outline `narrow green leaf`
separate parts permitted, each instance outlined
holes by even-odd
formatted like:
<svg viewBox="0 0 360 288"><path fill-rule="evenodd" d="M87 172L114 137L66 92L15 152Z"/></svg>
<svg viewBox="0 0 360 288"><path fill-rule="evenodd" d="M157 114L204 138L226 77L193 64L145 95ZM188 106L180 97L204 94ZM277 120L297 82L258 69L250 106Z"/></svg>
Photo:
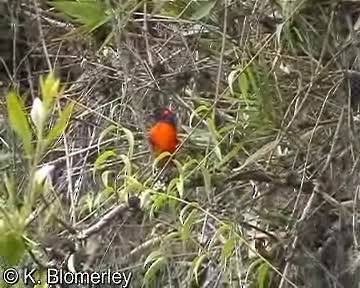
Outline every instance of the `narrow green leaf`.
<svg viewBox="0 0 360 288"><path fill-rule="evenodd" d="M56 78L54 73L52 72L45 77L45 79L42 75L40 78L40 84L42 99L43 100L46 111L49 111L53 106L54 101L56 97L60 94L60 80Z"/></svg>
<svg viewBox="0 0 360 288"><path fill-rule="evenodd" d="M233 88L235 80L237 77L238 79L237 74L238 76L238 71L236 70L234 70L230 72L228 78L228 84L231 96L235 94L234 87Z"/></svg>
<svg viewBox="0 0 360 288"><path fill-rule="evenodd" d="M194 20L199 20L205 17L210 15L211 10L213 9L216 4L217 1L215 0L212 1L210 0L206 1L198 1L197 4L198 7L196 7L195 12L191 15L191 19Z"/></svg>
<svg viewBox="0 0 360 288"><path fill-rule="evenodd" d="M60 136L65 130L69 122L74 105L74 103L69 103L71 104L66 105L64 111L60 112L59 118L58 119L54 127L52 128L51 129L46 137L46 141L47 145L50 145L53 141L57 140Z"/></svg>
<svg viewBox="0 0 360 288"><path fill-rule="evenodd" d="M236 242L234 238L229 238L225 243L223 247L222 254L222 255L226 261L227 260L233 255L235 247Z"/></svg>
<svg viewBox="0 0 360 288"><path fill-rule="evenodd" d="M176 1L164 1L163 9L161 11L161 15L173 17L179 17L179 16L184 14L188 9L189 3L186 1L182 0L178 0Z"/></svg>
<svg viewBox="0 0 360 288"><path fill-rule="evenodd" d="M134 148L135 144L134 136L131 130L124 128L121 129L123 130L125 134L129 144L128 157L131 158L132 158L134 152Z"/></svg>
<svg viewBox="0 0 360 288"><path fill-rule="evenodd" d="M167 152L164 152L157 156L153 163L152 170L155 171L156 171L156 170L159 165L157 164L161 163L161 160L165 159L170 156L171 156L171 153L170 153L166 151Z"/></svg>
<svg viewBox="0 0 360 288"><path fill-rule="evenodd" d="M188 170L192 171L192 168L197 166L199 163L200 162L195 159L190 159L192 158L188 159L187 159L183 166L183 168L182 168L184 172L184 175Z"/></svg>
<svg viewBox="0 0 360 288"><path fill-rule="evenodd" d="M247 272L246 270L247 275L253 275L251 274L256 273L256 268L263 263L263 260L260 258L255 259L252 263L251 261L250 265L247 268Z"/></svg>
<svg viewBox="0 0 360 288"><path fill-rule="evenodd" d="M195 209L193 209L189 214L184 223L184 225L188 225L190 227L194 224L195 224L198 218L197 215L198 217L198 211Z"/></svg>
<svg viewBox="0 0 360 288"><path fill-rule="evenodd" d="M259 288L267 288L268 286L268 278L269 268L270 268L268 264L264 262L265 263L262 263L258 269L258 282Z"/></svg>
<svg viewBox="0 0 360 288"><path fill-rule="evenodd" d="M190 234L191 228L196 221L197 221L198 212L195 208L194 210L193 208L194 207L190 205L186 206L192 208L189 214L185 220L181 219L182 222L183 220L183 224L181 228L181 239L184 241L188 240L190 238ZM182 212L185 213L183 208ZM183 218L183 214L182 216L181 218Z"/></svg>
<svg viewBox="0 0 360 288"><path fill-rule="evenodd" d="M153 204L151 208L150 213L151 217L153 217L155 213L162 209L165 205L167 203L168 197L167 199L166 195L158 194L153 196Z"/></svg>
<svg viewBox="0 0 360 288"><path fill-rule="evenodd" d="M26 116L24 105L21 99L18 94L13 91L7 95L7 108L9 120L9 123L11 127L17 135L23 142L25 152L29 155L31 155L32 149L31 141L32 139L32 134L28 120Z"/></svg>
<svg viewBox="0 0 360 288"><path fill-rule="evenodd" d="M222 155L221 150L219 146L219 142L218 139L221 138L217 130L214 122L212 119L208 119L207 124L212 140L215 145L214 149L215 153L215 154L219 160L220 161L222 161Z"/></svg>
<svg viewBox="0 0 360 288"><path fill-rule="evenodd" d="M103 195L105 199L106 199L115 192L115 189L112 187L109 186L107 187L100 192L100 195Z"/></svg>
<svg viewBox="0 0 360 288"><path fill-rule="evenodd" d="M140 207L145 210L148 211L150 207L151 210L152 198L151 189L143 189L143 190L140 194ZM145 185L144 185L145 187L147 186Z"/></svg>
<svg viewBox="0 0 360 288"><path fill-rule="evenodd" d="M190 226L188 225L182 225L180 231L180 237L182 241L185 241L189 240L190 236Z"/></svg>
<svg viewBox="0 0 360 288"><path fill-rule="evenodd" d="M208 170L204 165L201 165L201 171L204 179L204 183L205 193L206 191L208 198L212 194L212 190L211 175Z"/></svg>
<svg viewBox="0 0 360 288"><path fill-rule="evenodd" d="M210 244L209 242L209 247L210 249L215 242L216 244L216 241L214 240L218 239L222 242L226 241L225 240L223 234L228 233L232 230L231 229L230 225L226 224L224 224L218 229L217 229L215 233L211 239Z"/></svg>
<svg viewBox="0 0 360 288"><path fill-rule="evenodd" d="M207 106L203 105L202 105L198 107L191 113L189 120L189 126L192 127L193 118L199 114L201 112L206 113L210 110L209 109Z"/></svg>
<svg viewBox="0 0 360 288"><path fill-rule="evenodd" d="M178 195L176 190L170 190L168 189L167 193L168 193L167 195L171 197L167 198L167 204L169 208L170 211L176 215L177 207L179 206L180 202L176 199ZM176 178L175 178L176 180L178 179Z"/></svg>
<svg viewBox="0 0 360 288"><path fill-rule="evenodd" d="M126 176L125 179L125 188L120 195L122 199L127 200L128 195L136 195L145 189L144 188L144 187L141 182L140 182L133 176Z"/></svg>
<svg viewBox="0 0 360 288"><path fill-rule="evenodd" d="M248 100L249 98L248 94L249 90L249 83L248 78L246 72L247 71L242 71L244 72L240 74L239 79L239 84L241 93L245 100Z"/></svg>
<svg viewBox="0 0 360 288"><path fill-rule="evenodd" d="M82 200L84 201L85 205L82 207L87 207L87 210L91 213L93 211L94 207L94 197L93 195L89 193L90 194L86 194Z"/></svg>
<svg viewBox="0 0 360 288"><path fill-rule="evenodd" d="M175 232L171 232L168 234L164 235L164 240L163 238L164 243L168 243L166 242L173 240L178 240L180 237L181 236L179 232L177 231L173 231Z"/></svg>
<svg viewBox="0 0 360 288"><path fill-rule="evenodd" d="M114 171L109 170L105 170L107 171L104 171L101 175L102 182L105 187L110 187L109 179L112 174L114 174Z"/></svg>
<svg viewBox="0 0 360 288"><path fill-rule="evenodd" d="M119 157L121 158L124 164L124 169L123 167L122 173L126 176L131 176L132 174L132 167L130 159L128 156L121 154Z"/></svg>
<svg viewBox="0 0 360 288"><path fill-rule="evenodd" d="M175 193L172 193L176 187L178 181L178 177L175 177L171 179L169 184L167 186L166 192L168 195L173 194ZM175 196L177 196L176 194Z"/></svg>
<svg viewBox="0 0 360 288"><path fill-rule="evenodd" d="M184 195L184 177L183 177L179 175L178 180L176 183L176 187L180 198L182 199Z"/></svg>
<svg viewBox="0 0 360 288"><path fill-rule="evenodd" d="M100 1L83 1L79 2L75 1L53 1L48 3L67 16L69 16L81 24L91 27L103 21L107 17L105 4Z"/></svg>
<svg viewBox="0 0 360 288"><path fill-rule="evenodd" d="M144 276L144 282L148 284L149 285L155 278L157 272L166 265L167 261L168 260L164 257L160 257L151 264L151 265L147 270Z"/></svg>
<svg viewBox="0 0 360 288"><path fill-rule="evenodd" d="M191 204L187 204L184 208L182 208L179 214L179 220L181 224L184 224L186 220L185 217L185 216L189 209L193 209L193 206Z"/></svg>
<svg viewBox="0 0 360 288"><path fill-rule="evenodd" d="M163 257L163 252L160 250L156 250L152 252L148 255L148 256L144 262L144 263L143 267L146 268L150 263L155 261L160 258Z"/></svg>
<svg viewBox="0 0 360 288"><path fill-rule="evenodd" d="M100 169L104 168L104 165L107 160L111 157L115 157L116 155L116 153L112 150L107 150L105 151L99 155L94 164L94 170L93 175L95 175L96 171Z"/></svg>
<svg viewBox="0 0 360 288"><path fill-rule="evenodd" d="M207 258L208 257L204 254L202 255L200 255L195 258L192 263L193 268L193 272L195 279L196 283L199 284L199 281L198 276L199 270L202 264Z"/></svg>
<svg viewBox="0 0 360 288"><path fill-rule="evenodd" d="M16 191L15 182L13 175L9 176L6 173L4 176L4 181L5 185L8 195L8 202L11 206L13 210L16 207L17 203L17 195Z"/></svg>
<svg viewBox="0 0 360 288"><path fill-rule="evenodd" d="M263 146L259 149L253 154L248 157L242 165L242 166L236 169L239 171L243 169L250 164L251 164L257 161L262 158L266 155L273 151L277 146L279 143L278 139L268 143Z"/></svg>
<svg viewBox="0 0 360 288"><path fill-rule="evenodd" d="M239 154L239 152L243 146L243 143L238 143L237 145L230 150L230 152L223 157L222 161L218 162L216 165L216 169L220 169L223 166L228 162L230 161Z"/></svg>
<svg viewBox="0 0 360 288"><path fill-rule="evenodd" d="M106 128L100 133L97 144L98 150L99 152L100 150L100 146L102 142L103 139L111 132L115 130L116 132L117 128L115 125L110 125L110 126Z"/></svg>
<svg viewBox="0 0 360 288"><path fill-rule="evenodd" d="M259 87L258 82L256 78L256 72L254 76L254 74L252 70L254 70L250 67L252 66L248 67L247 67L246 71L246 75L249 82L250 82L250 86L252 90L253 91L257 94L259 90Z"/></svg>

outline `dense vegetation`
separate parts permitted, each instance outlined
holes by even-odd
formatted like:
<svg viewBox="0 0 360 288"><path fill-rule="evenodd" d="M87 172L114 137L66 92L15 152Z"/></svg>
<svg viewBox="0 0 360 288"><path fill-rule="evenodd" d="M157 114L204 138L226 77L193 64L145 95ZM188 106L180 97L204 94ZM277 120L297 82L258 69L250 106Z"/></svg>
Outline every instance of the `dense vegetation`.
<svg viewBox="0 0 360 288"><path fill-rule="evenodd" d="M150 0L32 1L4 1L0 3L0 251L1 271L10 266L20 270L36 268L36 279L45 279L47 267L77 271L104 271L108 269L131 275L131 287L358 287L360 278L358 213L360 141L358 136L359 124L357 116L359 97L358 46L359 6L356 1L295 1L216 0L200 1L182 0L166 1ZM180 146L162 170L158 165L167 155L153 156L147 136L153 110L170 105L178 118ZM1 287L10 287L2 279Z"/></svg>

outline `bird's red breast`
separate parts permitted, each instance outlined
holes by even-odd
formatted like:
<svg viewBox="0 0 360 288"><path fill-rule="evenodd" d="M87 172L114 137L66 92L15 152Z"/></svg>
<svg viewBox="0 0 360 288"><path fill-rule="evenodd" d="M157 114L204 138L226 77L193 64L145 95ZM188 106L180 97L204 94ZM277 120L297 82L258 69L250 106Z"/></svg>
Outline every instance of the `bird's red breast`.
<svg viewBox="0 0 360 288"><path fill-rule="evenodd" d="M155 113L154 117L156 121L150 130L149 135L149 140L155 153L158 155L164 152L174 153L177 147L178 142L177 135L176 120L175 116L171 110L167 108L163 108Z"/></svg>

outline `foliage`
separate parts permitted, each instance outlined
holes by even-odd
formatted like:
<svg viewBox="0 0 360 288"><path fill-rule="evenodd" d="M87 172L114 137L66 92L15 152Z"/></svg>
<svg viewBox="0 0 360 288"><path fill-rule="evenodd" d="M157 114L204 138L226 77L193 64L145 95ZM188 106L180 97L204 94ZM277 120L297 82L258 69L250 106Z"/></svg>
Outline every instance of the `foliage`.
<svg viewBox="0 0 360 288"><path fill-rule="evenodd" d="M38 85L32 85L28 94L12 89L6 95L7 115L5 129L0 119L0 148L1 169L3 176L0 186L0 260L16 267L50 260L59 265L81 262L77 268L99 271L110 268L133 273L133 287L162 287L178 286L191 287L214 286L225 287L312 287L338 285L339 263L351 283L357 283L357 231L352 220L356 218L359 152L357 120L353 116L354 90L348 97L341 91L343 72L357 56L356 33L343 26L343 3L304 0L290 1L159 1L155 0L123 1L49 1L51 9L45 17L46 4L34 15L45 32L33 52L43 51L43 58L55 63L62 76L57 78L54 73L41 77ZM146 134L152 123L151 112L162 105L170 105L178 119L179 150L172 154L152 155ZM40 237L50 233L76 244L74 249L56 257L41 243ZM100 55L84 35L92 35L104 51ZM63 173L52 186L51 174ZM333 246L323 243L336 243L336 250L345 253L332 253ZM61 87L63 81L70 81L68 91ZM82 48L73 50L73 42ZM62 242L54 239L52 247Z"/></svg>
<svg viewBox="0 0 360 288"><path fill-rule="evenodd" d="M6 99L8 115L8 123L20 141L16 143L23 147L23 160L26 166L26 174L21 182L18 176L9 171L2 176L4 185L0 186L1 195L0 210L0 230L1 234L0 239L0 255L2 260L8 265L18 265L23 261L26 255L27 247L32 250L31 234L28 234L27 230L31 216L41 202L43 198L47 198L52 193L51 176L54 167L45 165L39 168L41 159L54 142L62 135L67 127L73 107L71 103L64 106L61 110L59 108L56 124L52 127L48 127L48 119L53 113L55 109L55 105L62 93L59 80L55 77L53 73L49 73L46 77L40 77L41 98L35 98L32 106L31 113L26 112L22 97L15 91L10 91L7 95Z"/></svg>

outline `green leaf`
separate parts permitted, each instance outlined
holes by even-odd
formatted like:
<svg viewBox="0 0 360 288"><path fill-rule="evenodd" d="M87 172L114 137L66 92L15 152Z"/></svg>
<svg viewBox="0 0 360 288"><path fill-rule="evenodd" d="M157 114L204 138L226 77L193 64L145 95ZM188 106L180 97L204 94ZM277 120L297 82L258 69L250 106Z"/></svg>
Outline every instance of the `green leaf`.
<svg viewBox="0 0 360 288"><path fill-rule="evenodd" d="M192 263L193 268L193 272L195 279L196 283L199 284L198 273L201 266L205 259L207 259L207 257L204 253L203 255L200 255L195 258Z"/></svg>
<svg viewBox="0 0 360 288"><path fill-rule="evenodd" d="M234 238L229 238L225 243L223 247L222 254L225 260L230 258L233 255L235 247L236 242Z"/></svg>
<svg viewBox="0 0 360 288"><path fill-rule="evenodd" d="M16 265L21 260L24 255L25 251L25 245L21 235L15 231L11 230L6 230L8 231L1 231L0 242L0 257L5 257L9 265ZM5 228L4 226L1 228Z"/></svg>
<svg viewBox="0 0 360 288"><path fill-rule="evenodd" d="M148 211L150 207L151 209L152 201L152 193L151 195L152 190L150 189L143 189L143 190L140 194L139 199L140 197L140 207L144 210Z"/></svg>
<svg viewBox="0 0 360 288"><path fill-rule="evenodd" d="M102 190L100 194L104 196L104 198L107 198L115 192L115 189L113 187L107 186L109 187L106 187Z"/></svg>
<svg viewBox="0 0 360 288"><path fill-rule="evenodd" d="M156 250L152 252L148 255L148 256L144 262L144 268L146 268L150 263L155 261L160 258L163 257L163 252L160 250Z"/></svg>
<svg viewBox="0 0 360 288"><path fill-rule="evenodd" d="M116 155L116 153L112 150L107 150L105 151L99 155L94 164L94 175L97 170L104 168L104 165L107 160L111 157L115 157Z"/></svg>
<svg viewBox="0 0 360 288"><path fill-rule="evenodd" d="M60 135L64 132L69 122L74 105L74 103L69 103L71 104L66 105L64 111L60 113L59 117L55 125L49 132L46 138L47 145L51 144L54 140L57 140Z"/></svg>
<svg viewBox="0 0 360 288"><path fill-rule="evenodd" d="M158 195L154 195L153 202L153 204L150 211L150 217L153 217L155 213L161 210L165 205L168 201L168 199L167 195L163 194L156 194Z"/></svg>
<svg viewBox="0 0 360 288"><path fill-rule="evenodd" d="M133 176L126 176L125 179L125 190L124 188L121 192L120 190L120 198L126 200L127 200L128 195L136 195L140 193L140 192L144 190L144 187L141 182L140 182Z"/></svg>
<svg viewBox="0 0 360 288"><path fill-rule="evenodd" d="M254 74L251 67L247 67L246 71L246 75L248 80L250 83L252 90L257 94L259 90L259 87L258 82L255 75Z"/></svg>
<svg viewBox="0 0 360 288"><path fill-rule="evenodd" d="M103 139L111 132L115 130L116 132L117 128L115 125L111 125L105 129L100 133L97 144L98 150L99 152L100 150L100 146L102 142Z"/></svg>
<svg viewBox="0 0 360 288"><path fill-rule="evenodd" d="M194 209L192 205L190 204L186 204L188 205L184 206L184 208L182 208L179 214L179 220L181 224L184 224L186 220L185 217L185 216L189 209L191 209L191 212L193 208Z"/></svg>
<svg viewBox="0 0 360 288"><path fill-rule="evenodd" d="M262 263L258 269L258 282L259 288L266 288L268 287L267 282L268 284L268 278L269 268L270 268L268 264L264 262L265 263Z"/></svg>
<svg viewBox="0 0 360 288"><path fill-rule="evenodd" d="M23 142L25 152L29 155L31 155L32 149L31 141L32 139L32 135L28 120L26 116L24 105L21 99L18 94L14 92L10 92L7 96L7 106L9 121L11 127L17 135Z"/></svg>
<svg viewBox="0 0 360 288"><path fill-rule="evenodd" d="M52 72L47 75L45 79L41 75L40 80L40 85L42 98L45 106L46 111L48 111L52 108L54 101L57 96L61 94L60 91L60 80L56 78L54 73Z"/></svg>
<svg viewBox="0 0 360 288"><path fill-rule="evenodd" d="M180 231L180 237L182 241L184 241L189 240L190 236L190 228L192 228L188 225L182 225Z"/></svg>
<svg viewBox="0 0 360 288"><path fill-rule="evenodd" d="M87 207L88 211L91 213L93 211L94 207L94 196L90 194L86 194L82 200L84 201L85 205L82 207Z"/></svg>
<svg viewBox="0 0 360 288"><path fill-rule="evenodd" d="M185 172L181 162L177 161L179 160L173 159L172 158L172 162L176 168L180 178L184 178L185 176L184 172Z"/></svg>
<svg viewBox="0 0 360 288"><path fill-rule="evenodd" d="M245 100L248 100L249 98L248 94L249 88L249 83L248 78L244 70L243 73L240 74L239 79L239 84L241 93Z"/></svg>
<svg viewBox="0 0 360 288"><path fill-rule="evenodd" d="M216 165L216 169L220 169L223 166L228 162L230 161L239 154L239 152L242 148L244 145L243 143L239 143L234 147L232 148L230 152L223 157L222 161L218 162Z"/></svg>
<svg viewBox="0 0 360 288"><path fill-rule="evenodd" d="M147 270L144 276L144 282L148 284L148 285L155 279L156 275L157 272L166 265L167 261L168 260L164 257L160 257L154 261Z"/></svg>
<svg viewBox="0 0 360 288"><path fill-rule="evenodd" d="M178 240L180 237L181 236L179 232L177 231L173 231L175 232L170 232L169 234L165 234L163 240L164 243L168 243L168 241L174 240Z"/></svg>
<svg viewBox="0 0 360 288"><path fill-rule="evenodd" d="M251 164L266 156L268 154L272 152L278 146L279 142L278 140L275 140L267 143L256 151L256 152L248 157L242 165L242 166L236 169L239 171L243 169L250 164Z"/></svg>
<svg viewBox="0 0 360 288"><path fill-rule="evenodd" d="M195 159L190 159L192 158L188 159L187 159L183 166L183 168L182 168L184 172L184 174L190 170L190 172L191 172L190 168L191 170L192 168L197 166L199 163L200 162Z"/></svg>
<svg viewBox="0 0 360 288"><path fill-rule="evenodd" d="M191 19L194 20L199 20L209 15L211 11L214 7L215 6L217 1L216 0L210 1L212 0L206 0L204 1L198 1L197 6L194 12L193 14L192 12Z"/></svg>
<svg viewBox="0 0 360 288"><path fill-rule="evenodd" d="M253 275L251 274L256 273L256 271L254 271L257 267L263 263L263 260L260 258L258 258L254 261L250 263L252 264L248 265L246 273L248 274L246 275Z"/></svg>
<svg viewBox="0 0 360 288"><path fill-rule="evenodd" d="M180 15L184 14L184 13L186 9L187 5L186 1L182 0L179 0L175 1L164 1L163 7L161 10L161 15L173 17L177 17Z"/></svg>
<svg viewBox="0 0 360 288"><path fill-rule="evenodd" d="M152 168L153 172L157 170L157 168L163 159L165 159L171 156L171 153L170 153L166 151L162 153L156 157L153 163Z"/></svg>
<svg viewBox="0 0 360 288"><path fill-rule="evenodd" d="M217 229L215 233L211 239L210 243L209 244L209 249L213 247L211 246L217 242L214 240L218 239L222 242L226 241L225 240L223 234L229 233L231 230L231 226L227 224L223 224L219 229Z"/></svg>
<svg viewBox="0 0 360 288"><path fill-rule="evenodd" d="M220 148L218 139L221 138L218 131L217 132L216 127L214 122L212 119L208 119L207 124L212 140L215 145L214 149L215 153L215 154L219 160L220 161L222 161L222 153Z"/></svg>
<svg viewBox="0 0 360 288"><path fill-rule="evenodd" d="M202 112L205 114L206 113L208 113L209 109L207 106L203 105L202 105L198 107L191 113L189 120L189 126L191 127L193 126L192 121L193 123L193 118Z"/></svg>
<svg viewBox="0 0 360 288"><path fill-rule="evenodd" d="M128 156L121 154L119 157L121 158L124 164L124 168L122 169L122 173L126 176L131 176L132 174L132 167L130 158Z"/></svg>
<svg viewBox="0 0 360 288"><path fill-rule="evenodd" d="M196 209L193 209L189 214L184 223L182 226L182 228L181 239L184 241L189 239L192 225L196 222L198 213Z"/></svg>
<svg viewBox="0 0 360 288"><path fill-rule="evenodd" d="M177 190L179 194L179 197L182 199L184 195L184 176L183 178L180 174L178 178L177 177L176 186Z"/></svg>
<svg viewBox="0 0 360 288"><path fill-rule="evenodd" d="M124 128L121 129L124 131L124 132L129 143L128 157L131 158L132 158L134 151L135 142L133 132L132 134L131 130Z"/></svg>
<svg viewBox="0 0 360 288"><path fill-rule="evenodd" d="M100 1L54 1L49 3L52 6L67 16L69 16L74 19L81 24L85 25L89 28L93 28L101 23L102 25L107 18L106 9L106 5Z"/></svg>
<svg viewBox="0 0 360 288"><path fill-rule="evenodd" d="M105 187L109 188L110 186L109 179L112 174L114 174L114 171L108 170L106 171L104 171L101 175L102 182Z"/></svg>
<svg viewBox="0 0 360 288"><path fill-rule="evenodd" d="M5 173L4 177L4 181L5 185L8 195L8 203L9 203L11 208L14 209L15 209L17 202L17 195L16 190L15 183L13 175L10 176L10 177Z"/></svg>
<svg viewBox="0 0 360 288"><path fill-rule="evenodd" d="M204 165L202 165L200 166L201 170L204 180L204 184L205 192L206 192L208 197L212 194L212 190L211 175L208 170Z"/></svg>
<svg viewBox="0 0 360 288"><path fill-rule="evenodd" d="M175 178L170 181L169 186L167 190L167 194L165 195L169 196L167 199L167 203L169 211L170 211L175 214L176 214L177 208L179 206L180 202L177 200L178 196L177 194L178 194L177 190L173 189L170 189L170 187L176 187L178 182L178 178Z"/></svg>
<svg viewBox="0 0 360 288"><path fill-rule="evenodd" d="M228 84L231 96L235 94L234 87L233 87L235 79L239 77L237 77L238 75L238 71L236 70L234 70L230 72L228 78Z"/></svg>

